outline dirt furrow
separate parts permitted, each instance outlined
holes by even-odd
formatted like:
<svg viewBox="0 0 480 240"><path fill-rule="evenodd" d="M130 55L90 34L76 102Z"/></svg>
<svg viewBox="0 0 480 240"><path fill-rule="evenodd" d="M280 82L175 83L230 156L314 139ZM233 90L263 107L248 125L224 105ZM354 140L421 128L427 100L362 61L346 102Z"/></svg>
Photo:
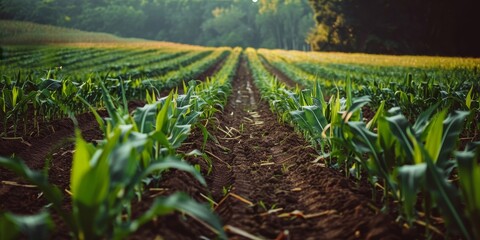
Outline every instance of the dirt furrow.
<svg viewBox="0 0 480 240"><path fill-rule="evenodd" d="M370 200L370 190L366 187L360 187L352 181L319 163L315 164L316 152L291 127L278 123L275 116L270 111L267 103L262 100L254 84L245 60L243 60L233 83L233 93L223 113L219 118L217 129L211 129L219 142L214 145L210 144L207 148L210 153L223 161L215 161L213 175L210 187L215 201L220 204L216 209L225 224L241 229L260 238L272 239L287 233L293 239L365 239L387 238L394 239L402 234L399 227L387 216L376 213L374 205ZM233 239L244 239L231 231L229 236Z"/></svg>

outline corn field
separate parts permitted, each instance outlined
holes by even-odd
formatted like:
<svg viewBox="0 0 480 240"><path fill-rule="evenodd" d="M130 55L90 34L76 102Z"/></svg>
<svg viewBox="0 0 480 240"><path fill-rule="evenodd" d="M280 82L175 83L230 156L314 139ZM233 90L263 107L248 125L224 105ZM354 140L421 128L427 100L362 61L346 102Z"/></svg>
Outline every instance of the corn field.
<svg viewBox="0 0 480 240"><path fill-rule="evenodd" d="M89 45L9 46L2 47L0 66L0 181L0 239L234 239L405 239L480 239L480 188L474 186L480 181L480 59L435 57L302 52L281 50L199 47L195 46L116 43L102 46Z"/></svg>

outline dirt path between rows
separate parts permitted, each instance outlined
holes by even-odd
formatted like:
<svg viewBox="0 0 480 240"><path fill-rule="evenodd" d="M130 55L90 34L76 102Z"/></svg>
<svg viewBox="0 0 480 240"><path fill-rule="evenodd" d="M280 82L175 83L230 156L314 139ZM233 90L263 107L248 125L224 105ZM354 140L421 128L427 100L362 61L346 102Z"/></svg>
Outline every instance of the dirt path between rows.
<svg viewBox="0 0 480 240"><path fill-rule="evenodd" d="M386 216L376 214L370 206L370 189L360 188L354 183L343 176L319 163L312 163L316 158L316 153L302 137L295 133L292 128L279 123L269 109L267 103L261 100L259 92L253 83L251 74L246 65L246 61L242 61L235 80L233 94L224 112L221 126L227 134L218 136L219 144L232 150L222 159L232 167L228 179L233 179L230 188L232 192L257 205L252 207L233 197L229 197L226 202L219 207L224 223L246 231L258 237L273 239L287 232L292 239L344 239L388 237L394 238L400 234L400 229ZM214 182L214 189L220 187ZM221 168L222 175L226 172Z"/></svg>
<svg viewBox="0 0 480 240"><path fill-rule="evenodd" d="M194 179L186 174L176 171L170 173L160 187L170 193L174 190L185 191L198 200L205 202L205 196L210 196L215 202L214 211L219 214L231 239L400 239L404 237L399 226L390 217L376 212L375 204L370 201L370 189L357 184L335 171L325 167L320 163L312 163L317 155L305 140L290 127L277 122L276 118L270 111L267 103L262 100L244 59L240 65L233 83L233 91L223 112L216 115L217 120L209 126L209 131L217 141L210 140L204 150L213 161L213 172L207 176L208 189L198 185ZM195 221L187 220L178 213L177 215L161 218L156 222L146 225L133 239L161 237L167 239L197 239L201 236L213 237L214 235ZM202 147L202 135L196 130L182 149L185 153ZM199 158L189 159L194 164L200 164L206 175L206 164ZM248 237L239 233L238 229L252 236Z"/></svg>

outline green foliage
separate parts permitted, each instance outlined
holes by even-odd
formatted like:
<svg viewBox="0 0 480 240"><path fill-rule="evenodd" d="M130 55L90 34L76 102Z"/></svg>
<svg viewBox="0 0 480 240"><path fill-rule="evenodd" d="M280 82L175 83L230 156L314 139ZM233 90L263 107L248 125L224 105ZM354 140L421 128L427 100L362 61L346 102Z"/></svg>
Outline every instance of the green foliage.
<svg viewBox="0 0 480 240"><path fill-rule="evenodd" d="M377 53L455 55L463 55L478 56L480 53L476 45L479 40L478 36L468 31L458 31L458 29L467 29L474 28L475 13L472 9L476 8L476 4L472 1L466 1L461 4L437 4L435 0L417 1L404 1L396 0L381 1L329 0L309 0L315 13L316 27L308 37L307 41L312 45L312 49L324 51L362 52Z"/></svg>
<svg viewBox="0 0 480 240"><path fill-rule="evenodd" d="M90 0L79 2L74 2L66 0L42 1L27 0L17 1L10 1L2 0L0 12L5 19L20 20L80 29L88 31L106 32L125 37L131 37L212 46L229 46L282 48L303 50L308 48L305 39L308 32L314 26L313 15L306 0L284 1L276 1L275 5L271 5L271 1L260 1L256 3L249 1L214 1L206 0L184 1L158 1L154 0L140 1L96 1ZM110 36L103 36L107 40L121 41ZM6 30L1 32L18 34L13 31Z"/></svg>
<svg viewBox="0 0 480 240"><path fill-rule="evenodd" d="M5 240L11 240L18 239L21 233L29 239L49 239L49 230L51 230L53 225L50 217L47 212L41 212L35 215L27 216L17 215L9 213L0 213L0 239Z"/></svg>
<svg viewBox="0 0 480 240"><path fill-rule="evenodd" d="M340 169L343 165L345 172L359 178L366 175L373 186L373 195L375 199L377 185L383 189L384 210L390 210L392 202L399 207L402 218L411 226L421 218L418 211L423 211L428 223L433 212L440 212L450 233L459 234L466 239L474 239L478 233L472 227L478 219L478 207L475 200L477 193L472 188L477 169L475 157L478 151L471 147L462 152L454 152L466 119L470 113L463 111L454 111L449 114L449 107L437 111L444 102L439 102L424 110L413 120L406 117L402 112L407 101L400 102L399 106L386 110L386 99L382 100L375 114L367 125L363 120L360 109L371 101L371 96L366 96L354 98L354 87L350 77L345 81L344 92L346 99L342 99L338 87L327 103L317 98L323 95L318 81L313 83L314 90L296 88L292 91L271 77L260 61L256 52L252 49L247 49L247 55L257 85L260 89L264 98L270 102L271 109L279 115L281 120L291 123L309 139L313 139L312 143L316 147L327 148L331 158L327 165ZM457 165L458 168L460 187L456 187L449 178ZM427 82L421 95L430 95L437 90ZM416 83L407 83L406 88L415 88ZM451 159L455 154L457 161ZM417 204L420 198L423 204ZM291 115L284 115L285 111ZM417 197L422 193L422 198Z"/></svg>
<svg viewBox="0 0 480 240"><path fill-rule="evenodd" d="M458 169L460 180L460 185L462 190L463 198L465 199L466 209L465 208L466 215L470 221L474 239L478 239L480 236L479 225L480 221L480 193L479 189L475 185L480 179L480 164L475 160L478 160L480 155L480 143L476 142L467 147L465 151L460 152L456 152L455 156L458 163Z"/></svg>
<svg viewBox="0 0 480 240"><path fill-rule="evenodd" d="M170 213L176 210L192 216L208 224L222 239L226 237L218 218L209 208L194 201L184 194L180 193L157 199L148 211L133 219L130 211L133 200L141 197L142 191L148 184L160 181L163 173L171 169L176 169L190 173L196 180L205 185L205 180L197 169L180 158L176 151L188 136L192 125L198 124L199 117L211 117L212 110L224 104L230 91L232 74L237 65L241 49L237 49L226 59L225 67L214 76L213 80L198 84L194 81L189 82L188 87L184 84L185 94L179 95L173 91L166 97L155 100L155 93L150 96L150 103L129 113L127 103L127 96L130 82L105 77L102 81L88 81L79 87L86 86L91 90L85 93L81 91L74 95L74 100L86 105L94 114L104 134L104 139L95 144L86 142L82 137L80 131L76 129L75 148L70 178L72 201L72 211L65 210L62 206L63 193L55 186L48 182L48 177L43 172L31 170L20 160L0 157L0 166L7 168L39 187L56 212L62 217L74 237L78 239L101 239L105 238L122 239L135 231L142 225L158 216ZM15 238L20 232L29 236L35 231L36 237L46 238L50 225L48 214L22 218L6 213L0 216L0 227L10 229L2 233L7 239ZM39 85L40 90L31 92L42 95L47 91L52 91L49 100L60 90L62 95L69 91L66 84L79 85L60 80L51 79L50 73ZM87 99L95 99L102 102L109 116L103 120L95 108ZM14 87L16 101L21 88L17 88L12 82L7 83L7 87ZM210 61L227 55L226 51L220 50Z"/></svg>

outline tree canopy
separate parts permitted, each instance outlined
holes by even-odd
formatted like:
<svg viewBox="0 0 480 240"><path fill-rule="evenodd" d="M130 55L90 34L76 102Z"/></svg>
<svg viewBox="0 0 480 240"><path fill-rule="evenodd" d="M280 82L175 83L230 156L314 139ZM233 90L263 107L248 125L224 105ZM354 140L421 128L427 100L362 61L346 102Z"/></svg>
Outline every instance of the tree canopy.
<svg viewBox="0 0 480 240"><path fill-rule="evenodd" d="M444 0L321 0L309 0L315 12L316 29L308 38L314 50L381 53L395 53L449 55L480 56L480 38L478 32L480 21L478 16L479 0L460 0L456 1Z"/></svg>
<svg viewBox="0 0 480 240"><path fill-rule="evenodd" d="M329 51L405 54L480 56L480 36L477 32L480 21L476 14L480 6L480 0L459 0L455 2L447 0L256 0L83 0L0 0L0 19L21 20L74 28L82 30L112 33L122 37L132 37L210 46L231 46Z"/></svg>
<svg viewBox="0 0 480 240"><path fill-rule="evenodd" d="M305 40L308 33L315 25L313 14L307 0L260 0L256 2L249 0L229 0L225 1L205 0L14 0L0 0L0 15L2 19L22 20L75 28L90 31L98 31L111 33L124 37L133 37L211 46L231 46L297 49L306 49L310 46Z"/></svg>

